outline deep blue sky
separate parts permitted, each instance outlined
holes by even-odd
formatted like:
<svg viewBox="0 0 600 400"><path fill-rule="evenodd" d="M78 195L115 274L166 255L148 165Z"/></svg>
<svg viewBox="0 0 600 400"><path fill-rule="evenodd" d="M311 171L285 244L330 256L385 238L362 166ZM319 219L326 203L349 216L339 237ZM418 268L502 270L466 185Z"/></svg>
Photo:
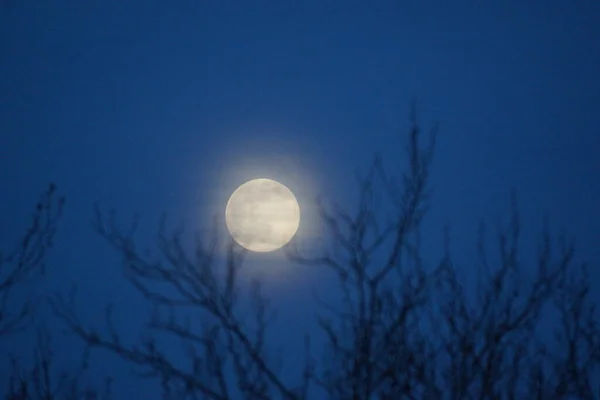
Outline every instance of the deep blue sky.
<svg viewBox="0 0 600 400"><path fill-rule="evenodd" d="M142 305L120 277L118 258L90 229L93 202L116 208L124 223L137 212L145 219L141 240L150 238L162 210L191 230L208 227L211 215L222 215L227 197L241 183L255 177L271 177L287 185L300 198L303 214L311 217L311 201L318 193L347 204L354 189L352 171L366 167L377 150L390 168L403 162L409 100L417 96L419 117L425 128L441 123L432 183L434 192L429 245L440 243L442 225L451 223L454 251L458 259L470 260L480 217L493 222L507 211L510 187L517 187L527 235L535 239L544 212L550 215L552 224L575 237L581 258L600 264L600 112L600 3L595 1L417 1L328 1L105 1L27 0L9 2L0 12L0 241L5 246L25 224L37 196L49 181L55 181L69 202L50 263L49 288L63 290L73 283L79 285L81 310L92 321L108 300L118 303L123 332L134 333ZM293 270L286 279L270 282L283 319L299 322L312 315L306 288L318 286L312 272ZM315 225L306 217L300 230L306 239L315 237ZM278 327L279 338L289 334L285 327ZM122 393L136 393L123 382ZM100 365L111 366L109 356Z"/></svg>

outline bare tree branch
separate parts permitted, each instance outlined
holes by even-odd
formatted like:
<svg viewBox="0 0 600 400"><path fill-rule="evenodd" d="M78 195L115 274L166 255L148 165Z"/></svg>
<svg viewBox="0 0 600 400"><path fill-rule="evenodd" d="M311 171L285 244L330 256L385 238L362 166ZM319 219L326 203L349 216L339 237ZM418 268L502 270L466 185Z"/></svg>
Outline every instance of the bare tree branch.
<svg viewBox="0 0 600 400"><path fill-rule="evenodd" d="M5 335L24 328L26 320L31 316L33 304L31 301L25 301L20 305L11 304L12 296L15 291L36 277L44 273L44 259L48 250L53 244L58 222L62 214L64 203L64 197L56 198L56 188L54 184L50 184L47 190L41 197L36 207L31 224L14 250L7 253L0 252L0 336Z"/></svg>
<svg viewBox="0 0 600 400"><path fill-rule="evenodd" d="M83 369L75 373L62 373L57 376L56 369L54 365L54 354L51 348L51 339L47 329L42 327L38 330L36 344L34 350L34 359L32 368L22 368L17 358L11 357L11 373L5 399L10 400L111 400L111 381L107 380L102 392L91 387L82 385L83 377Z"/></svg>
<svg viewBox="0 0 600 400"><path fill-rule="evenodd" d="M220 275L214 262L217 243L214 237L205 244L203 240L197 240L193 258L189 256L182 243L180 230L168 235L162 223L157 242L161 257L144 256L134 249L133 237L116 228L112 214L107 219L97 210L94 227L124 257L124 275L132 284L154 307L143 342L136 346L128 346L122 343L113 323L107 320L107 336L85 328L65 299L59 296L52 299L51 305L56 315L90 347L100 347L111 351L135 364L147 368L149 376L161 377L166 396L177 396L193 398L197 395L209 399L233 399L232 386L247 399L269 399L276 393L284 399L299 399L306 395L308 382L306 370L300 389L294 390L282 381L269 361L266 346L266 332L270 311L257 283L249 295L254 305L255 320L250 324L242 318L238 309L242 294L237 279L246 252L233 243L228 247L224 274ZM158 332L180 340L184 344L191 368L185 370L167 354L160 350L156 336ZM190 317L194 318L195 326L189 322ZM165 320L164 310L169 315Z"/></svg>
<svg viewBox="0 0 600 400"><path fill-rule="evenodd" d="M497 233L497 257L490 256L484 223L480 227L474 267L454 263L447 229L444 233L443 256L436 262L422 247L422 222L429 207L429 173L434 154L436 130L432 131L430 142L423 146L413 104L407 150L407 166L399 181L385 173L380 158L376 158L364 177L357 176L356 210L352 212L318 202L327 235L326 248L321 254L301 254L293 240L285 249L291 263L329 268L337 280L340 297L337 301L325 301L316 294L321 310L317 323L326 342L320 359L314 359L307 336L303 372L296 385L283 380L273 360L268 331L272 309L256 284L248 294L238 279L246 253L231 242L222 268L217 254L218 242L216 233L206 241L198 238L192 252L185 249L182 230L167 234L162 224L157 241L158 256L151 256L136 248L134 237L136 222L128 233L116 226L113 214L96 213L94 228L124 259L124 275L154 308L144 334L137 345L124 344L108 312L104 334L85 327L66 300L58 295L51 303L56 315L91 348L103 348L144 369L145 375L161 379L164 399L301 399L326 398L334 400L419 399L600 399L600 331L594 305L590 304L588 270L574 263L574 246L563 238L554 240L546 223L543 229L534 263L523 256L523 231L515 193L511 194L511 215ZM159 333L184 344L187 366L160 349ZM476 278L465 280L466 272ZM390 208L393 215L382 214Z"/></svg>

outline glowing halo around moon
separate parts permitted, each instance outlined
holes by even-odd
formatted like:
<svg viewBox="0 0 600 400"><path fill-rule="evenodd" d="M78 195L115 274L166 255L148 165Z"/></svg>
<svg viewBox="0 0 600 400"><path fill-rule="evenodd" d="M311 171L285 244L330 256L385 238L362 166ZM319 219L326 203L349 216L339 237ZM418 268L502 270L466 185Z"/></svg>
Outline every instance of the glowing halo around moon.
<svg viewBox="0 0 600 400"><path fill-rule="evenodd" d="M293 238L299 228L300 218L300 207L293 193L285 185L270 179L254 179L243 184L236 189L227 202L225 213L227 227L234 240L243 247L253 252L271 252L284 246Z"/></svg>

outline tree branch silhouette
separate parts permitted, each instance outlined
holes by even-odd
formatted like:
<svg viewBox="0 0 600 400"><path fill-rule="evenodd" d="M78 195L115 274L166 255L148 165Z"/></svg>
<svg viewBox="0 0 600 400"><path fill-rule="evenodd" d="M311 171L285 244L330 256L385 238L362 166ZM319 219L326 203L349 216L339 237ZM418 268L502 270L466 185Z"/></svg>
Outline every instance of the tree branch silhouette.
<svg viewBox="0 0 600 400"><path fill-rule="evenodd" d="M352 215L337 208L321 206L322 218L334 243L325 253L317 257L301 254L292 244L287 250L292 261L311 266L326 266L336 274L342 295L339 304L322 304L323 313L318 321L328 341L315 380L331 399L458 399L565 398L600 399L599 387L592 386L599 377L598 339L600 334L594 307L589 304L589 285L584 270L573 264L574 246L562 238L555 242L545 224L537 255L537 265L524 265L520 259L520 218L515 193L511 199L511 214L507 225L497 233L498 257L496 263L489 261L483 224L477 245L479 264L476 269L482 278L471 287L459 274L465 269L453 263L447 237L444 256L437 264L426 265L421 246L421 222L428 208L427 186L437 130L433 129L430 143L424 147L419 144L420 131L412 108L406 171L400 185L384 173L380 159L376 158L366 177L358 180L357 210ZM554 338L543 337L542 313L553 308L563 321ZM373 200L383 192L396 214L382 217L382 207ZM568 273L576 276L567 283Z"/></svg>
<svg viewBox="0 0 600 400"><path fill-rule="evenodd" d="M26 300L20 305L13 305L9 303L14 292L35 278L44 273L44 259L48 251L52 246L58 222L62 214L64 203L64 197L56 198L56 188L54 184L50 184L47 190L41 197L36 206L32 222L17 246L13 250L6 253L0 252L0 337L12 333L25 327L26 319L31 316L33 304L30 300Z"/></svg>
<svg viewBox="0 0 600 400"><path fill-rule="evenodd" d="M484 223L480 227L474 268L455 263L451 253L449 229L444 231L443 255L437 261L422 246L422 222L429 208L429 181L437 134L436 128L424 146L413 103L411 110L405 172L399 180L385 173L381 159L376 158L365 176L357 176L356 209L352 212L320 202L321 219L326 229L326 248L321 254L302 253L294 240L284 248L290 262L309 267L326 267L335 275L341 296L336 303L318 299L321 311L317 321L326 340L320 359L315 359L307 336L303 374L294 387L284 380L275 366L267 333L272 309L257 283L246 294L238 280L246 252L232 243L222 268L217 254L218 242L216 233L207 240L197 239L191 251L183 245L182 231L168 232L162 223L157 240L157 257L136 248L134 235L116 226L113 214L96 213L94 228L124 259L124 276L154 307L143 338L136 346L124 345L108 311L105 333L87 329L64 298L57 295L52 302L55 314L90 347L104 348L141 367L149 376L161 379L164 399L200 398L205 399L295 399L326 398L334 400L417 399L600 399L600 336L595 309L590 300L587 268L574 262L574 246L563 237L554 240L546 223L541 233L535 263L524 259L520 212L513 192L510 216L496 234L497 257L490 257ZM180 340L186 348L187 366L160 349L159 333ZM253 319L249 321L242 310L247 294L251 300Z"/></svg>
<svg viewBox="0 0 600 400"><path fill-rule="evenodd" d="M56 315L66 323L88 346L105 348L131 362L147 369L147 376L159 377L163 383L164 398L187 398L228 399L233 397L232 386L247 399L269 399L276 393L282 398L295 399L307 391L302 386L308 384L306 378L300 389L293 390L284 383L271 365L265 346L266 329L269 322L269 308L257 282L248 297L252 301L255 317L252 325L243 320L239 307L242 295L237 279L246 252L233 243L228 246L224 276L219 276L215 263L217 244L216 236L206 243L198 237L195 245L193 258L188 255L181 241L182 230L167 234L163 219L157 241L161 257L145 256L135 250L133 240L115 225L113 213L106 218L97 210L94 225L98 233L110 243L124 257L124 273L129 282L153 305L154 310L146 327L146 336L139 345L130 347L122 343L111 319L107 318L107 336L85 328L65 299L59 296L54 298L51 303ZM181 340L186 349L189 367L184 369L167 354L160 350L154 335L160 333ZM190 315L201 321L197 330L190 323Z"/></svg>
<svg viewBox="0 0 600 400"><path fill-rule="evenodd" d="M82 386L83 376L83 368L74 374L64 372L56 376L56 369L54 365L55 354L52 350L51 336L45 327L40 327L37 333L36 344L34 348L34 357L33 366L29 368L23 368L16 357L10 358L11 370L8 387L5 399L10 400L111 400L111 381L107 379L103 392L91 387Z"/></svg>

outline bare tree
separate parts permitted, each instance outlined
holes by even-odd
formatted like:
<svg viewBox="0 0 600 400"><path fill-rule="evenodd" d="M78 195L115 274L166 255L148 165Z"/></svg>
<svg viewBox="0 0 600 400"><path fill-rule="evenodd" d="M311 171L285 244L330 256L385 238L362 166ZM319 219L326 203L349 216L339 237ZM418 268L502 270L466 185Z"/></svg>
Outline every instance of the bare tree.
<svg viewBox="0 0 600 400"><path fill-rule="evenodd" d="M106 333L87 329L66 300L59 296L52 300L53 311L91 348L105 348L143 369L147 376L158 377L163 385L163 399L296 399L319 398L318 392L333 400L402 399L506 399L528 398L549 399L599 399L600 334L595 311L588 298L589 286L585 268L575 264L573 246L565 239L553 240L547 225L542 232L535 265L526 264L521 253L520 218L514 195L509 223L498 230L498 259L489 260L484 225L477 243L478 265L468 268L453 263L447 230L441 258L434 262L421 247L421 224L429 205L428 184L435 143L435 130L427 146L421 146L421 134L413 108L407 152L408 168L399 181L387 175L377 158L365 177L358 177L357 207L354 213L321 204L321 214L328 233L328 248L320 255L302 254L293 243L285 249L290 261L307 266L326 266L336 275L342 297L335 305L320 301L323 311L317 320L327 340L321 359L312 357L307 336L305 369L295 382L284 382L269 349L268 324L271 309L258 284L247 294L237 280L245 252L232 243L223 266L218 263L216 235L196 241L193 251L186 251L180 230L169 234L162 224L158 238L158 256L137 250L133 235L117 227L112 216L96 212L95 229L123 256L125 277L154 307L144 338L135 346L124 345L107 309ZM160 347L159 334L182 340L188 359L187 366L172 357ZM254 319L248 320L242 311L244 294L253 300ZM556 335L548 335L548 321L561 321L552 325ZM384 215L383 201L388 203L391 215ZM476 282L463 278L467 270ZM543 317L552 311L558 318Z"/></svg>
<svg viewBox="0 0 600 400"><path fill-rule="evenodd" d="M215 236L208 244L198 237L193 256L187 255L181 240L181 231L168 234L162 223L158 240L161 258L135 251L133 240L115 226L113 216L105 219L98 210L94 223L96 230L124 256L125 277L155 307L147 326L146 335L137 346L127 346L120 339L111 317L111 308L106 309L107 334L103 335L85 328L65 299L59 296L51 303L57 315L90 347L100 347L114 352L129 361L144 368L143 375L161 379L164 399L202 398L207 399L228 399L239 396L250 399L268 399L276 397L290 399L305 398L308 384L308 369L302 382L296 387L287 386L278 375L267 351L266 328L270 318L268 303L261 293L260 287L257 282L249 293L242 293L237 281L245 251L232 243L227 250L224 275L215 266L217 243ZM187 365L183 366L166 352L161 351L156 335L165 334L182 342L187 354ZM254 316L252 320L246 319L240 309L241 297L248 296L253 306ZM202 323L193 325L200 317Z"/></svg>
<svg viewBox="0 0 600 400"><path fill-rule="evenodd" d="M596 382L600 381L600 334L594 308L588 300L589 286L586 269L573 264L574 247L563 238L553 242L547 226L543 230L537 253L537 265L524 264L520 252L520 218L514 193L510 220L498 233L499 258L496 262L488 261L483 224L477 246L479 261L475 268L468 268L480 278L472 286L460 278L461 267L453 264L446 234L445 253L440 262L428 266L421 248L421 221L427 209L427 182L435 141L424 148L419 146L419 128L413 113L408 152L409 165L400 185L386 176L377 159L366 178L359 179L358 210L353 216L337 208L330 210L322 207L322 214L334 243L330 251L317 258L304 257L295 251L290 252L292 259L307 265L321 265L331 268L337 276L343 297L340 306L322 304L327 313L318 320L329 341L314 380L334 399L420 399L425 398L472 399L561 398L600 399L600 387ZM396 213L382 221L374 192L377 181ZM562 322L553 336L543 335L544 323L543 312L555 311Z"/></svg>
<svg viewBox="0 0 600 400"><path fill-rule="evenodd" d="M58 222L62 214L64 203L64 197L56 198L56 188L54 184L50 184L47 190L41 197L36 207L31 224L14 250L6 253L0 252L0 337L23 328L28 318L32 316L32 308L33 304L30 299L26 299L20 304L11 304L12 295L18 290L35 278L43 274L45 267L44 262L47 252L52 246Z"/></svg>
<svg viewBox="0 0 600 400"><path fill-rule="evenodd" d="M34 354L33 365L28 368L23 368L16 357L10 358L11 372L9 378L7 391L5 396L6 400L111 400L110 379L106 380L105 389L101 391L94 387L83 385L85 368L84 366L75 373L65 371L57 375L57 369L54 364L55 355L52 349L51 337L48 330L41 326L37 334L37 339L33 350Z"/></svg>
<svg viewBox="0 0 600 400"><path fill-rule="evenodd" d="M64 197L57 197L55 184L50 184L37 203L31 224L14 250L6 254L0 253L0 338L9 341L11 333L20 332L32 327L30 323L35 319L36 313L35 306L37 302L32 297L24 296L22 291L26 284L45 274L45 260L47 253L51 249L65 202ZM50 330L43 323L37 330L35 340L31 345L34 360L31 364L25 363L14 355L9 356L10 373L6 374L7 383L4 399L11 400L106 400L111 398L109 380L102 391L92 387L83 385L84 366L75 373L59 372L54 364L55 355L52 350ZM23 302L10 301L19 296Z"/></svg>
<svg viewBox="0 0 600 400"><path fill-rule="evenodd" d="M27 284L37 279L45 273L45 260L48 250L52 247L58 223L62 215L64 204L64 197L57 197L55 184L50 184L36 205L31 224L13 250L7 253L0 252L0 338L10 342L12 333L21 332L30 327L34 317L36 300L23 292ZM39 399L49 400L54 399L55 392L51 390L51 353L49 332L45 329L41 329L38 334L36 343L33 343L34 353L34 364L29 368L23 368L16 357L10 356L11 375L7 375L8 385L5 398L12 400ZM66 400L82 397L73 397L76 389L75 381L70 382L71 397L60 397ZM61 378L61 387L66 381Z"/></svg>
<svg viewBox="0 0 600 400"><path fill-rule="evenodd" d="M440 267L427 271L424 267L419 245L419 229L427 208L427 183L435 145L436 129L432 131L430 143L425 149L421 147L419 141L420 132L413 109L408 146L409 167L400 185L384 173L380 159L376 158L365 178L358 176L358 198L357 211L354 216L338 207L321 206L321 214L332 241L331 248L319 257L302 256L294 247L287 252L293 261L312 266L324 266L330 268L337 277L342 297L339 305L322 303L324 314L319 317L319 324L328 338L328 344L314 379L332 399L401 398L401 392L417 398L442 396L437 390L431 377L435 366L433 343L421 334L418 319L431 302L432 287L440 278L444 269ZM382 219L377 210L381 208L382 194L391 200L393 214ZM424 393L417 393L420 386L428 388ZM377 193L377 182L381 183L382 193Z"/></svg>

